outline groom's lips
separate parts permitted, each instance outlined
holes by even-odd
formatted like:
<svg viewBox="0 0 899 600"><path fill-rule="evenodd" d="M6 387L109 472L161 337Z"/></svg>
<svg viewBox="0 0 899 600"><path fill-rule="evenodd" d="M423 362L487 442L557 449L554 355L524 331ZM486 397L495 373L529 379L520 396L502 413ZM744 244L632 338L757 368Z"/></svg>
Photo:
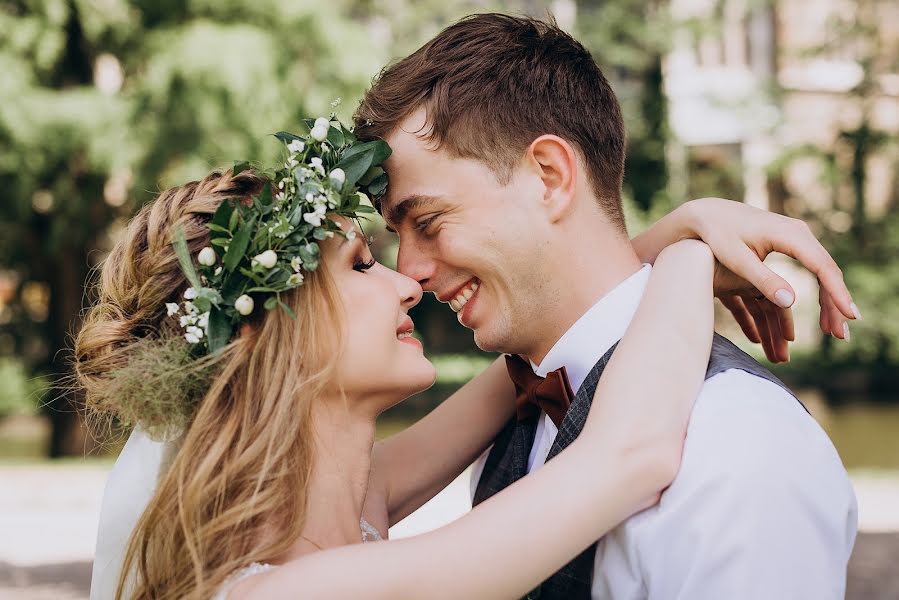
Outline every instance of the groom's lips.
<svg viewBox="0 0 899 600"><path fill-rule="evenodd" d="M471 314L474 309L473 308L479 298L480 286L456 315L459 323L463 326L472 329L474 328L471 323Z"/></svg>
<svg viewBox="0 0 899 600"><path fill-rule="evenodd" d="M469 286L472 282L477 280L477 278L473 277L464 282L460 285L452 290L451 292L437 295L437 299L442 303L448 303L458 295L465 287Z"/></svg>

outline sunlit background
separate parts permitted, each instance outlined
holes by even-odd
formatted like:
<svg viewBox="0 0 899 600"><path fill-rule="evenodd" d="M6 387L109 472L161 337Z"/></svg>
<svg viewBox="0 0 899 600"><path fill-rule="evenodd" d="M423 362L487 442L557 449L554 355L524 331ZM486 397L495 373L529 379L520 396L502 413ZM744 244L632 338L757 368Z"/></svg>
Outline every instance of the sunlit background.
<svg viewBox="0 0 899 600"><path fill-rule="evenodd" d="M132 213L161 189L201 177L212 167L230 165L234 159L272 160L279 149L270 133L291 128L303 117L324 115L339 97L338 116L348 119L365 87L384 64L408 53L461 15L492 10L554 17L588 46L617 91L625 112L629 137L625 196L632 234L689 198L720 195L806 220L839 262L866 319L853 325L851 343L822 336L817 327L817 286L788 260L772 262L798 289L798 336L791 364L775 369L800 395L831 436L854 480L861 508L861 531L850 568L849 599L899 598L899 360L899 60L899 4L894 0L575 0L500 2L451 0L180 0L0 0L0 598L87 598L99 503L106 475L127 431L87 434L76 394L63 395L72 333L92 292L84 284ZM427 411L488 362L447 308L427 298L413 314L428 352L438 365L438 385L387 414L381 434L398 430ZM467 482L461 477L446 493L392 532L402 536L441 523L466 510ZM374 223L375 246L383 263L395 263L396 240ZM743 343L730 318L722 312L718 329Z"/></svg>

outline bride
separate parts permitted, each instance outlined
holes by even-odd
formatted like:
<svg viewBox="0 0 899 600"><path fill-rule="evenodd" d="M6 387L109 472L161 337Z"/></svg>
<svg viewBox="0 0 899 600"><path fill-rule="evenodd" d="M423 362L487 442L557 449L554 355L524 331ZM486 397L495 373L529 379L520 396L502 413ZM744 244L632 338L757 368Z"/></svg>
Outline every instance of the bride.
<svg viewBox="0 0 899 600"><path fill-rule="evenodd" d="M423 295L417 282L374 262L358 224L358 192L382 193L385 182L366 176L390 153L381 146L358 143L338 124L344 143L328 145L318 122L306 137L284 137L290 154L283 169L273 174L235 168L164 192L133 219L103 265L98 298L76 340L76 370L90 406L170 441L156 481L134 481L154 491L130 536L115 591L115 598L508 598L522 596L607 531L632 514L655 503L677 473L689 413L704 376L712 338L713 254L703 242L682 240L661 251L637 315L601 379L584 433L556 459L446 527L414 538L385 542L387 528L414 511L472 462L514 412L516 392L501 358L411 428L375 444L375 420L381 412L435 382L435 368L425 357L408 313ZM521 526L552 515L553 528ZM657 376L635 379L627 375L639 366ZM561 496L556 491L577 484L580 494Z"/></svg>

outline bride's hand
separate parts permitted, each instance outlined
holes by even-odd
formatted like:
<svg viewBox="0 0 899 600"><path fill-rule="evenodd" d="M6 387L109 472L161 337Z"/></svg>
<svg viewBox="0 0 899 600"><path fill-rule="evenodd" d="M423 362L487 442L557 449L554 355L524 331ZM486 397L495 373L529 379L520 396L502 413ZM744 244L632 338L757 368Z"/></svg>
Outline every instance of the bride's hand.
<svg viewBox="0 0 899 600"><path fill-rule="evenodd" d="M820 323L823 332L848 340L847 320L861 318L844 282L841 270L803 221L768 212L736 202L715 198L703 198L686 203L662 219L648 231L634 239L634 245L643 261L651 262L663 247L678 239L699 238L709 245L719 262L715 279L715 294L734 316L749 339L762 345L769 360L779 362L789 360L788 343L794 339L791 307L796 295L791 285L762 262L773 251L793 257L817 277L819 283Z"/></svg>

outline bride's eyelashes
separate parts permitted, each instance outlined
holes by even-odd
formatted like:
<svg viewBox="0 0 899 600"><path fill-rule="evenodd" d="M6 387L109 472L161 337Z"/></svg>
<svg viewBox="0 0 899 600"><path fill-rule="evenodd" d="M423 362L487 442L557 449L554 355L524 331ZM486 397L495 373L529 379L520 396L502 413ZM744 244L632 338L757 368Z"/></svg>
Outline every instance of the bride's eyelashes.
<svg viewBox="0 0 899 600"><path fill-rule="evenodd" d="M363 261L361 258L356 260L353 265L353 270L360 272L364 272L368 270L373 267L377 263L373 257L370 261Z"/></svg>

